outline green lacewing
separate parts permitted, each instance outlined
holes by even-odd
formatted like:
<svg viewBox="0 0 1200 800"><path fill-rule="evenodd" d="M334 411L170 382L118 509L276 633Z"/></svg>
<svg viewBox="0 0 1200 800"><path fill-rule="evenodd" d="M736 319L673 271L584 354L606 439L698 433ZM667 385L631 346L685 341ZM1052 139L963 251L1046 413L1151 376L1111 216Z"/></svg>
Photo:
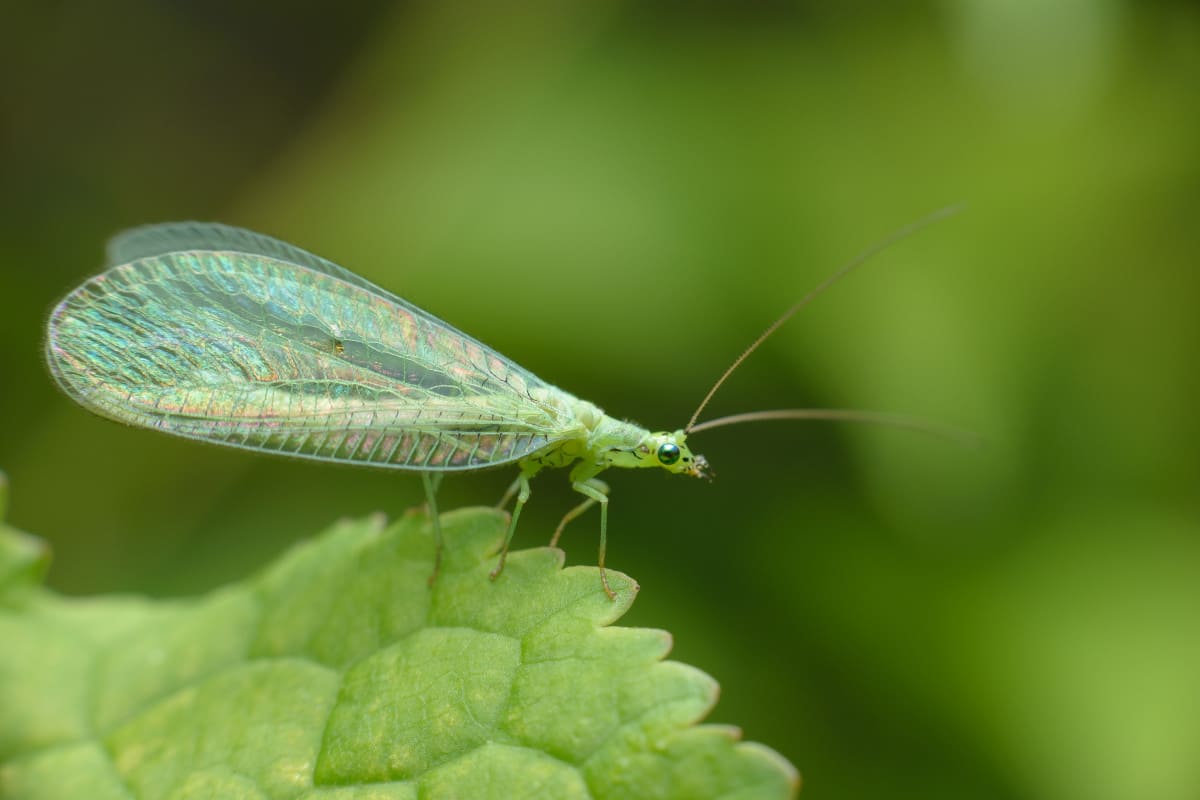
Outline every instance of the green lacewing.
<svg viewBox="0 0 1200 800"><path fill-rule="evenodd" d="M607 415L595 405L547 383L493 349L425 311L333 263L280 240L228 225L190 222L153 225L123 231L108 244L108 268L70 293L50 314L46 352L49 368L63 391L92 412L117 421L185 437L263 452L421 472L436 540L434 579L442 550L435 489L444 473L515 464L519 474L500 505L517 498L492 578L499 575L534 475L546 467L570 467L570 483L585 499L566 514L550 542L555 545L564 525L597 503L601 509L599 563L603 590L613 598L605 573L608 487L596 477L608 467L656 468L697 477L709 476L707 459L689 449L688 434L732 423L779 418L857 419L914 426L911 420L864 412L795 409L752 412L696 424L702 409L742 360L801 307L876 251L951 212L946 208L900 230L843 267L782 315L724 372L683 429L653 432Z"/></svg>

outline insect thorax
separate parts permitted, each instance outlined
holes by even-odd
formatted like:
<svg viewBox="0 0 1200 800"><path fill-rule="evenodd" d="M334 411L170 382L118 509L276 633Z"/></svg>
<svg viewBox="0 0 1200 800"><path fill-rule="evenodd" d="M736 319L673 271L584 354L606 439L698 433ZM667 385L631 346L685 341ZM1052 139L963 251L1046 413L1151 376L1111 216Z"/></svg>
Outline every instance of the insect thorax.
<svg viewBox="0 0 1200 800"><path fill-rule="evenodd" d="M595 405L555 389L552 396L538 397L539 401L556 405L563 416L569 418L573 424L569 434L523 460L541 467L562 468L580 460L597 464L607 463L606 455L615 449L626 450L636 448L650 433L639 426L610 417Z"/></svg>

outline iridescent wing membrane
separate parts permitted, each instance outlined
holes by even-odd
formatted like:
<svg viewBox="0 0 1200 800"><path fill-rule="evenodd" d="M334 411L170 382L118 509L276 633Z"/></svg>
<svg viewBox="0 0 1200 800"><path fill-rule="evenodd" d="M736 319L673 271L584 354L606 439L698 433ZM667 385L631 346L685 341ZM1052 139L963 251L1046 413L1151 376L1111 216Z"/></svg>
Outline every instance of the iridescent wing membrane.
<svg viewBox="0 0 1200 800"><path fill-rule="evenodd" d="M135 229L114 239L109 248L110 268L73 291L52 313L46 354L55 379L70 396L102 416L191 438L317 459L423 470L469 469L512 462L579 433L568 396L479 342L416 307L326 260L269 237L220 224L180 223Z"/></svg>

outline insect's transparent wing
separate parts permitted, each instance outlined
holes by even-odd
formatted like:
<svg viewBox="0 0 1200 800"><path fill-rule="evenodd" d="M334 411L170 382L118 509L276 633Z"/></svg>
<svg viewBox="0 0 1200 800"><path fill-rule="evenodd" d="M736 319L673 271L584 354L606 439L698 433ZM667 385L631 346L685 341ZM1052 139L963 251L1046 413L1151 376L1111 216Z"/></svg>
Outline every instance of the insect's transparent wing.
<svg viewBox="0 0 1200 800"><path fill-rule="evenodd" d="M185 221L153 224L132 228L117 234L106 244L107 266L114 266L184 252L205 252L238 253L286 263L341 281L383 298L434 326L438 326L466 339L475 340L424 310L335 263L282 240L250 230L220 223ZM525 371L526 377L540 383L533 375ZM490 351L484 344L476 342L480 347Z"/></svg>
<svg viewBox="0 0 1200 800"><path fill-rule="evenodd" d="M107 265L111 267L174 253L198 251L238 253L258 256L302 267L340 280L378 295L385 296L410 311L439 322L435 317L337 264L284 241L250 230L220 223L185 221L146 225L122 231L109 240L106 248Z"/></svg>
<svg viewBox="0 0 1200 800"><path fill-rule="evenodd" d="M47 350L51 371L67 393L97 413L128 423L225 444L321 459L420 469L467 469L513 461L578 433L571 398L470 337L342 269L281 242L223 226L185 225L143 228L113 242L114 258L141 257L116 265L72 292L52 313ZM159 251L191 243L191 251Z"/></svg>

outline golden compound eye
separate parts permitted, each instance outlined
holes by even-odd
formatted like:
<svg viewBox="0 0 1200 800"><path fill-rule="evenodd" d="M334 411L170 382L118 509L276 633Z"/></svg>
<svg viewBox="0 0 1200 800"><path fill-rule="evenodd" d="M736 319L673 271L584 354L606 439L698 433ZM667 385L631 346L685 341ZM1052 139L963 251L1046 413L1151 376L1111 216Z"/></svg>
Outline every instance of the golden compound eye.
<svg viewBox="0 0 1200 800"><path fill-rule="evenodd" d="M671 465L677 462L681 454L680 449L675 443L663 443L658 449L657 456L660 462L665 465Z"/></svg>

